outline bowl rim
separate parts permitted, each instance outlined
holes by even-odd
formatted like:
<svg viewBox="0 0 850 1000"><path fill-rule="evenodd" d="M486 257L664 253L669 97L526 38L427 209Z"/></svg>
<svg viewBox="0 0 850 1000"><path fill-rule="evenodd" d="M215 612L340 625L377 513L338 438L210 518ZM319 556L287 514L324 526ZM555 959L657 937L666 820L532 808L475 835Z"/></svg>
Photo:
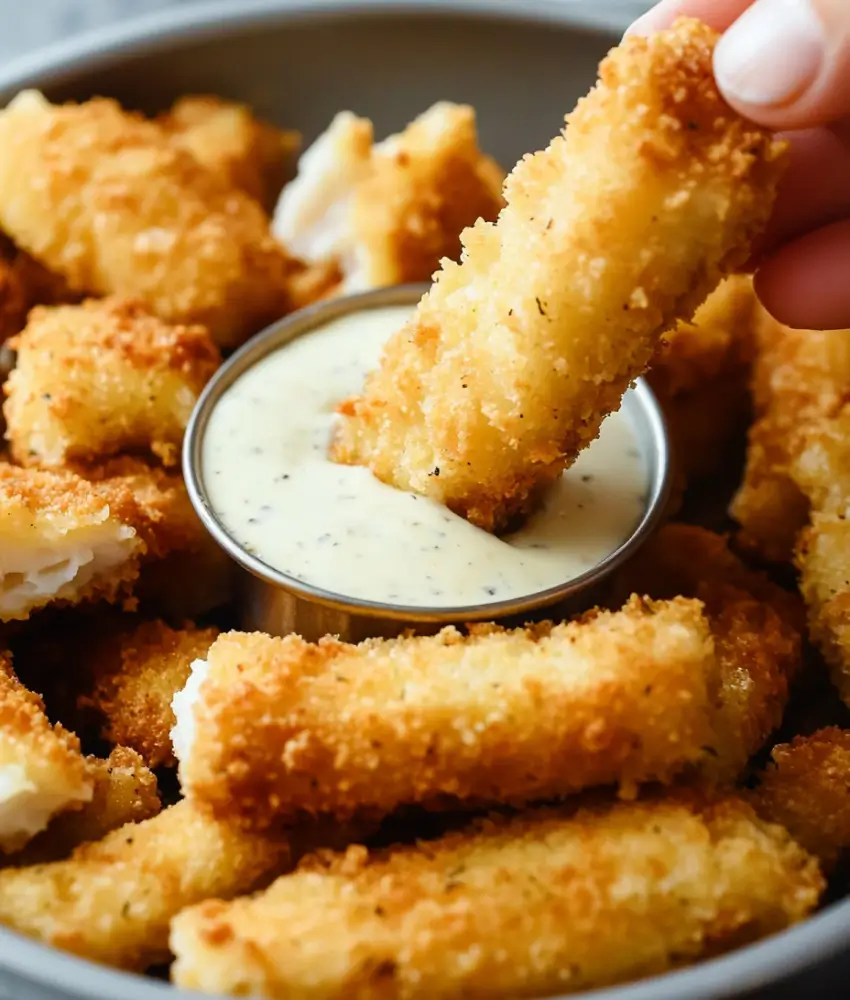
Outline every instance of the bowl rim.
<svg viewBox="0 0 850 1000"><path fill-rule="evenodd" d="M226 0L202 0L194 5L131 19L65 40L18 58L0 68L0 99L28 86L43 86L76 72L91 71L129 57L139 57L179 46L183 42L216 38L237 30L248 32L266 24L301 23L313 20L418 14L532 24L545 24L610 38L624 27L619 18L569 6L566 0L474 0L474 5L456 0L245 0L237 6ZM728 955L631 984L589 991L594 1000L723 1000L775 985L850 951L850 898L833 904L802 923ZM169 984L135 974L114 970L63 952L5 928L0 928L0 972L10 972L26 986L27 981L53 990L62 1000L176 1000L181 996L203 1000L203 994L175 991Z"/></svg>
<svg viewBox="0 0 850 1000"><path fill-rule="evenodd" d="M190 500L205 529L233 562L272 589L285 591L299 600L366 619L386 619L408 623L451 624L497 620L535 613L594 590L627 561L659 525L665 513L672 487L669 435L661 407L646 380L636 379L623 401L622 409L630 415L636 441L644 454L647 476L645 503L633 530L598 562L582 572L539 591L497 601L445 606L395 604L341 593L326 586L310 583L279 569L244 547L214 509L204 465L204 444L213 414L225 396L248 372L302 336L308 336L340 318L385 307L409 307L412 312L430 286L426 282L381 288L323 300L278 320L251 338L224 362L204 388L192 412L183 441L182 467Z"/></svg>

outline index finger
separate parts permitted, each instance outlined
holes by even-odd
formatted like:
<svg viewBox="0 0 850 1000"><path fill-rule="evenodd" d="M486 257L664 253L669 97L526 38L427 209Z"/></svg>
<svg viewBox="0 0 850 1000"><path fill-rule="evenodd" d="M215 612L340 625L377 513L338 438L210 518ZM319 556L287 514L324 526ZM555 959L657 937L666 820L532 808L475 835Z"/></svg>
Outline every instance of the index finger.
<svg viewBox="0 0 850 1000"><path fill-rule="evenodd" d="M648 35L670 27L678 16L689 16L697 18L718 31L724 31L731 26L745 10L752 5L753 0L663 0L632 24L626 34Z"/></svg>

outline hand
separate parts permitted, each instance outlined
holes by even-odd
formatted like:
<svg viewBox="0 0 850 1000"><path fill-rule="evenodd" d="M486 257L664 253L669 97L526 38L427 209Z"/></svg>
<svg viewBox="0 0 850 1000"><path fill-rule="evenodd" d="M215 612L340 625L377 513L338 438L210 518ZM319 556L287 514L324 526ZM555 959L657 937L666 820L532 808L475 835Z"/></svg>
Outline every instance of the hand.
<svg viewBox="0 0 850 1000"><path fill-rule="evenodd" d="M801 329L850 329L850 1L841 0L664 0L629 28L629 33L647 34L666 27L680 14L695 16L724 33L715 53L715 77L726 100L747 118L783 132L791 142L791 165L784 181L756 275L756 290L767 309L780 321Z"/></svg>

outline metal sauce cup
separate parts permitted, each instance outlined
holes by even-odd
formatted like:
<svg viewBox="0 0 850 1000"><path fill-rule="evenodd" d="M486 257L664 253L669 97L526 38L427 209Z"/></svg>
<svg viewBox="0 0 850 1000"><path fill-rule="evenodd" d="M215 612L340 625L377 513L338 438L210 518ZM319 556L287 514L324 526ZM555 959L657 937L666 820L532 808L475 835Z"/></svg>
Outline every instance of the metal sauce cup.
<svg viewBox="0 0 850 1000"><path fill-rule="evenodd" d="M648 470L649 486L644 514L631 536L593 568L550 589L511 600L458 607L422 608L359 600L305 583L266 564L259 556L248 552L234 539L212 509L204 475L202 446L209 418L218 401L246 371L289 342L349 313L387 306L416 305L428 286L397 286L320 303L278 321L245 344L217 372L200 397L187 428L183 454L185 476L192 503L207 530L242 570L237 575L240 626L280 636L294 632L313 642L328 633L353 642L372 636L390 637L412 628L419 632L435 632L446 624L484 621L515 625L545 617L566 617L592 606L602 592L602 583L635 552L663 517L670 485L670 462L667 429L658 403L646 383L640 379L626 395L622 404L632 423Z"/></svg>

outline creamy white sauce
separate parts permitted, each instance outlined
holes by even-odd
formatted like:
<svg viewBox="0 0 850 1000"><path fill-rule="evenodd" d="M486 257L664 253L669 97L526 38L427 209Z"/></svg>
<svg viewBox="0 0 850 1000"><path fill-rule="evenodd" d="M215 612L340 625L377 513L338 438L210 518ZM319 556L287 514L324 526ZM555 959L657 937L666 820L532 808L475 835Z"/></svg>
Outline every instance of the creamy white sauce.
<svg viewBox="0 0 850 1000"><path fill-rule="evenodd" d="M326 457L337 403L361 389L365 373L377 365L384 342L409 318L412 308L404 306L370 309L335 320L272 353L238 379L221 397L210 416L203 447L203 472L213 510L232 537L268 565L302 581L346 597L426 608L484 604L529 595L561 584L595 566L632 534L646 508L647 468L629 418L623 411L608 416L598 438L546 494L542 508L515 534L499 538L477 528L436 502L382 484L366 468L337 465Z"/></svg>

